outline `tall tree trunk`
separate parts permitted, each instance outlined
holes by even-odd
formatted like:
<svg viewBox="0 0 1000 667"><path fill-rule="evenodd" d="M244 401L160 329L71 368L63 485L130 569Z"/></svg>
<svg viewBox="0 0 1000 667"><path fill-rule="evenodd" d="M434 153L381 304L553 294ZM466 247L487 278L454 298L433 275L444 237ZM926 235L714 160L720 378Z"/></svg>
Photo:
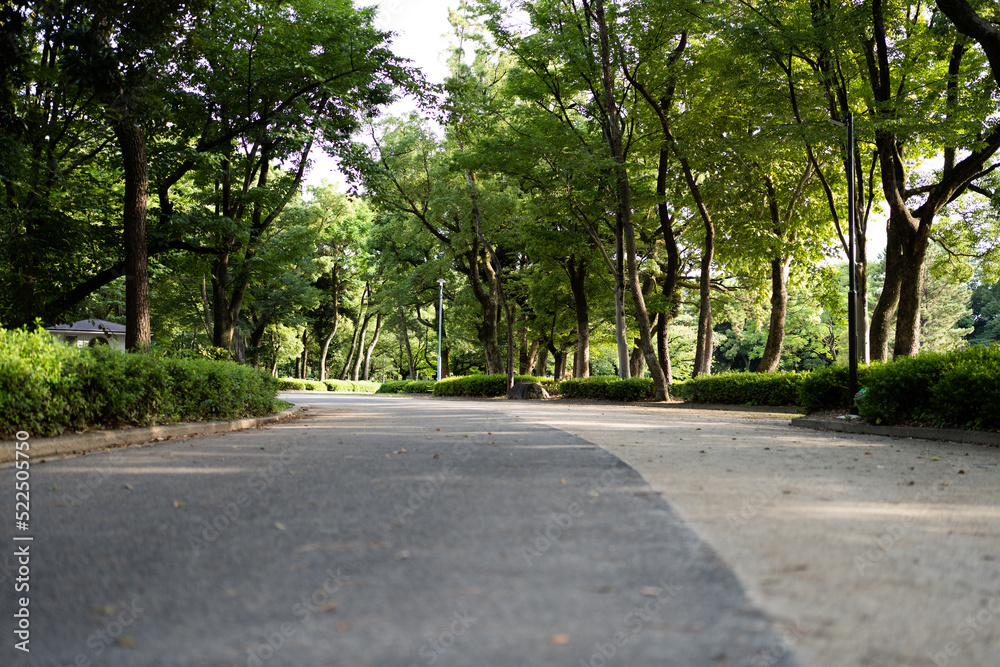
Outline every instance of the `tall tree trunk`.
<svg viewBox="0 0 1000 667"><path fill-rule="evenodd" d="M632 350L629 364L631 377L639 378L644 377L645 373L646 362L641 347L637 345Z"/></svg>
<svg viewBox="0 0 1000 667"><path fill-rule="evenodd" d="M302 338L302 343L303 347L301 355L300 375L300 379L307 379L308 371L308 345L309 341L308 334L308 326L306 326L303 331Z"/></svg>
<svg viewBox="0 0 1000 667"><path fill-rule="evenodd" d="M630 378L629 349L629 343L627 333L627 321L625 305L625 293L626 289L625 272L624 227L619 216L616 220L615 232L616 240L616 264L614 290L615 324L616 346L618 357L619 378L626 379Z"/></svg>
<svg viewBox="0 0 1000 667"><path fill-rule="evenodd" d="M404 312L401 306L399 310L400 319L400 323L402 334L401 338L405 345L408 367L407 379L412 380L416 378L416 374L414 357L405 320Z"/></svg>
<svg viewBox="0 0 1000 667"><path fill-rule="evenodd" d="M635 319L639 329L641 348L654 380L654 400L662 401L668 399L668 388L653 345L649 319L639 279L635 232L632 215L631 189L626 164L622 136L622 125L614 92L609 31L605 17L603 0L594 0L595 16L600 38L602 80L607 126L605 131L612 156L617 164L616 182L617 186L617 204L616 217L622 222L629 284L635 311Z"/></svg>
<svg viewBox="0 0 1000 667"><path fill-rule="evenodd" d="M362 380L368 381L370 378L371 358L374 350L379 340L383 321L383 314L378 311L376 318L376 324L372 340L366 350Z"/></svg>
<svg viewBox="0 0 1000 667"><path fill-rule="evenodd" d="M364 318L359 337L354 362L351 371L350 380L358 382L362 365L364 360L365 342L369 325L374 313L367 313Z"/></svg>
<svg viewBox="0 0 1000 667"><path fill-rule="evenodd" d="M566 372L565 374L567 354L565 350L555 350L553 354L554 358L554 378L559 381L565 378Z"/></svg>
<svg viewBox="0 0 1000 667"><path fill-rule="evenodd" d="M528 333L526 325L521 331L519 344L518 367L518 371L520 375L526 375L530 373L532 368L533 363L531 356L528 340ZM526 321L526 317L521 321Z"/></svg>
<svg viewBox="0 0 1000 667"><path fill-rule="evenodd" d="M538 355L536 363L533 372L534 375L538 377L546 377L549 350L547 346L541 344L536 340L536 344L539 344Z"/></svg>
<svg viewBox="0 0 1000 667"><path fill-rule="evenodd" d="M695 362L692 376L709 375L711 371L711 366L713 350L713 333L711 295L711 269L714 251L714 226L710 219L705 219L705 240L702 254L699 296L699 314Z"/></svg>
<svg viewBox="0 0 1000 667"><path fill-rule="evenodd" d="M669 349L669 323L671 318L667 317L666 313L661 313L656 323L658 356L665 376L669 385L673 383L671 359Z"/></svg>
<svg viewBox="0 0 1000 667"><path fill-rule="evenodd" d="M126 326L125 345L127 350L146 351L151 344L149 279L146 234L146 220L149 192L149 170L145 136L141 127L127 117L115 125L115 133L122 154L125 179L124 218L124 234L126 289Z"/></svg>
<svg viewBox="0 0 1000 667"><path fill-rule="evenodd" d="M763 354L756 371L763 373L770 373L776 371L780 363L785 335L785 322L787 313L788 297L788 291L787 287L791 258L776 258L771 260L771 309L769 321L768 335Z"/></svg>
<svg viewBox="0 0 1000 667"><path fill-rule="evenodd" d="M472 248L463 255L468 269L466 273L475 298L480 303L483 313L482 324L477 326L478 337L483 347L485 357L487 374L498 374L502 372L503 366L498 341L498 330L497 325L500 314L500 305L490 286L495 284L493 265L489 260L480 264L480 243L477 237L473 242Z"/></svg>
<svg viewBox="0 0 1000 667"><path fill-rule="evenodd" d="M324 340L321 350L320 364L320 380L325 381L328 375L327 362L329 348L339 328L339 309L338 305L339 299L339 284L335 280L333 288L333 321L331 329L329 333Z"/></svg>
<svg viewBox="0 0 1000 667"><path fill-rule="evenodd" d="M359 305L359 310L356 317L353 321L354 329L350 348L339 376L339 380L348 380L348 371L352 368L355 354L358 350L359 336L362 332L361 323L365 316L364 311L365 307L364 303L364 299L366 292L362 297L362 301Z"/></svg>
<svg viewBox="0 0 1000 667"><path fill-rule="evenodd" d="M569 275L571 288L573 294L576 314L578 335L574 363L573 378L584 378L589 377L590 353L589 310L586 289L586 282L588 263L585 258L578 259L574 256L566 260L566 268Z"/></svg>
<svg viewBox="0 0 1000 667"><path fill-rule="evenodd" d="M875 133L883 192L890 214L887 232L886 268L886 285L873 315L872 328L872 353L884 359L887 355L888 322L893 306L897 309L894 356L913 355L919 351L920 309L923 281L923 264L933 221L938 212L962 192L978 177L1000 147L1000 125L994 124L983 134L975 149L958 162L955 148L944 149L944 165L938 182L924 189L927 194L917 209L911 210L906 202L913 193L908 191L903 155L906 147L890 127L898 97L890 59L895 44L890 43L891 26L887 29L885 17L885 0L873 0L870 4L872 20L871 38L862 41L868 72L868 80L880 118L891 121ZM937 4L962 33L951 51L947 97L947 114L949 119L962 113L958 107L961 65L965 52L964 40L969 36L979 43L988 58L995 82L1000 86L1000 32L963 0L938 0Z"/></svg>
<svg viewBox="0 0 1000 667"><path fill-rule="evenodd" d="M930 224L921 226L917 233L904 240L903 246L904 250L900 279L901 288L897 310L897 316L893 357L917 355L920 347L921 303L925 279L924 260L929 241L929 235L920 232L929 228Z"/></svg>
<svg viewBox="0 0 1000 667"><path fill-rule="evenodd" d="M279 346L279 342L276 334L272 332L271 341L273 350L270 371L271 377L277 377L277 369L279 361L279 355L280 351Z"/></svg>
<svg viewBox="0 0 1000 667"><path fill-rule="evenodd" d="M487 251L489 260L493 269L494 288L505 316L507 345L506 358L507 390L512 389L514 382L514 332L512 312L506 296L502 281L502 267L499 259L492 246L485 237L482 228L482 220L478 200L475 178L471 170L466 169L466 175L478 238Z"/></svg>
<svg viewBox="0 0 1000 667"><path fill-rule="evenodd" d="M327 361L330 346L337 332L339 325L339 318L335 317L331 330L324 340L321 351L320 366L320 376L321 380L326 380L328 376Z"/></svg>
<svg viewBox="0 0 1000 667"><path fill-rule="evenodd" d="M892 214L890 216L885 254L885 277L881 294L872 313L869 333L871 358L875 361L887 361L889 357L889 344L891 323L900 297L902 274L903 251L899 236L891 231L893 227Z"/></svg>

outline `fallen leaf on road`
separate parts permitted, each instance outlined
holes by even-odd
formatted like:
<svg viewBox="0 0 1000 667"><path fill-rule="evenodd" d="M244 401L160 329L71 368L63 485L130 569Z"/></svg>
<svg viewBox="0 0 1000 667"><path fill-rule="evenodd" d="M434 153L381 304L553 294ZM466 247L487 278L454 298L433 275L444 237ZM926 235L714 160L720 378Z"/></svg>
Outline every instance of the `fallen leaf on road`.
<svg viewBox="0 0 1000 667"><path fill-rule="evenodd" d="M548 641L549 645L560 646L565 645L569 643L571 636L569 633L560 633L551 636Z"/></svg>
<svg viewBox="0 0 1000 667"><path fill-rule="evenodd" d="M102 616L112 616L118 613L121 609L116 605L100 605L102 606L93 607L92 610L95 613Z"/></svg>
<svg viewBox="0 0 1000 667"><path fill-rule="evenodd" d="M562 478L560 479L560 483L564 485L566 484L566 480Z"/></svg>
<svg viewBox="0 0 1000 667"><path fill-rule="evenodd" d="M646 586L641 588L641 593L645 596L656 597L661 593L663 589L653 586Z"/></svg>
<svg viewBox="0 0 1000 667"><path fill-rule="evenodd" d="M286 529L284 525L280 522L274 522L274 527L279 530L283 531Z"/></svg>
<svg viewBox="0 0 1000 667"><path fill-rule="evenodd" d="M180 501L174 501L174 503L173 503L175 508L179 508L183 506L183 503Z"/></svg>
<svg viewBox="0 0 1000 667"><path fill-rule="evenodd" d="M118 638L117 642L119 646L127 648L134 648L138 645L135 639L129 636L124 636L124 635Z"/></svg>

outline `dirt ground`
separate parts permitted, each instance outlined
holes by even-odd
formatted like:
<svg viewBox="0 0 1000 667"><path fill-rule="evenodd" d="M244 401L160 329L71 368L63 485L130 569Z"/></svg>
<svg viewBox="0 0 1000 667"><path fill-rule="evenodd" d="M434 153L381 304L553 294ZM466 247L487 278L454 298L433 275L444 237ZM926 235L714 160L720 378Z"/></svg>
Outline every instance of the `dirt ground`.
<svg viewBox="0 0 1000 667"><path fill-rule="evenodd" d="M608 449L637 469L734 569L751 596L779 625L785 646L775 648L775 656L789 647L805 666L994 666L1000 657L1000 450L992 447L810 430L789 426L790 415L650 407L497 403L515 415L571 432Z"/></svg>

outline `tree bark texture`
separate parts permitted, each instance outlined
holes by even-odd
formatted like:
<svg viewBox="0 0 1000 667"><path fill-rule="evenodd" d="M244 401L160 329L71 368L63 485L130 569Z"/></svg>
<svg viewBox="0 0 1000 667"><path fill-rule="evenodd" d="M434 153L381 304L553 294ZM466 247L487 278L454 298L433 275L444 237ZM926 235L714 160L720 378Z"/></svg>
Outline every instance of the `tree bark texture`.
<svg viewBox="0 0 1000 667"><path fill-rule="evenodd" d="M371 360L373 352L379 341L383 320L383 314L379 311L376 316L376 322L375 329L373 333L373 337L365 352L363 372L361 379L366 381L370 380Z"/></svg>
<svg viewBox="0 0 1000 667"><path fill-rule="evenodd" d="M571 288L573 294L577 321L577 328L578 334L574 365L573 378L584 378L589 377L590 353L589 308L586 291L586 282L588 263L585 258L578 259L574 256L566 260L566 268L569 275Z"/></svg>
<svg viewBox="0 0 1000 667"><path fill-rule="evenodd" d="M658 362L652 340L650 324L638 272L636 237L632 216L631 188L627 171L622 136L622 126L614 92L609 31L605 17L603 0L596 0L594 4L596 21L600 38L602 78L606 119L606 134L612 156L617 164L616 182L617 186L617 207L616 214L622 223L629 285L635 311L634 316L639 329L642 352L654 380L654 400L662 401L668 398L666 379Z"/></svg>
<svg viewBox="0 0 1000 667"><path fill-rule="evenodd" d="M149 276L146 237L146 222L149 193L149 175L147 151L144 130L137 124L127 117L115 125L115 133L122 154L125 180L124 219L124 234L126 289L126 328L125 345L127 350L143 351L151 346Z"/></svg>

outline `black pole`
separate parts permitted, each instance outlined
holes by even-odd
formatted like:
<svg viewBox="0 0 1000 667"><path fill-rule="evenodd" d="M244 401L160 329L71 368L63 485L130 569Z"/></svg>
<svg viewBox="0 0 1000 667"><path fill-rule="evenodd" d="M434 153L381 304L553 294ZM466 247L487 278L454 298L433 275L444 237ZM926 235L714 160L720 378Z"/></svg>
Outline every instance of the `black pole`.
<svg viewBox="0 0 1000 667"><path fill-rule="evenodd" d="M848 252L849 284L848 302L849 370L850 414L854 415L859 414L854 399L858 389L858 363L857 300L855 254L856 194L855 193L854 166L855 144L853 114L847 113L846 118L848 158L847 163L848 195L849 199L848 212L848 234L849 248Z"/></svg>

